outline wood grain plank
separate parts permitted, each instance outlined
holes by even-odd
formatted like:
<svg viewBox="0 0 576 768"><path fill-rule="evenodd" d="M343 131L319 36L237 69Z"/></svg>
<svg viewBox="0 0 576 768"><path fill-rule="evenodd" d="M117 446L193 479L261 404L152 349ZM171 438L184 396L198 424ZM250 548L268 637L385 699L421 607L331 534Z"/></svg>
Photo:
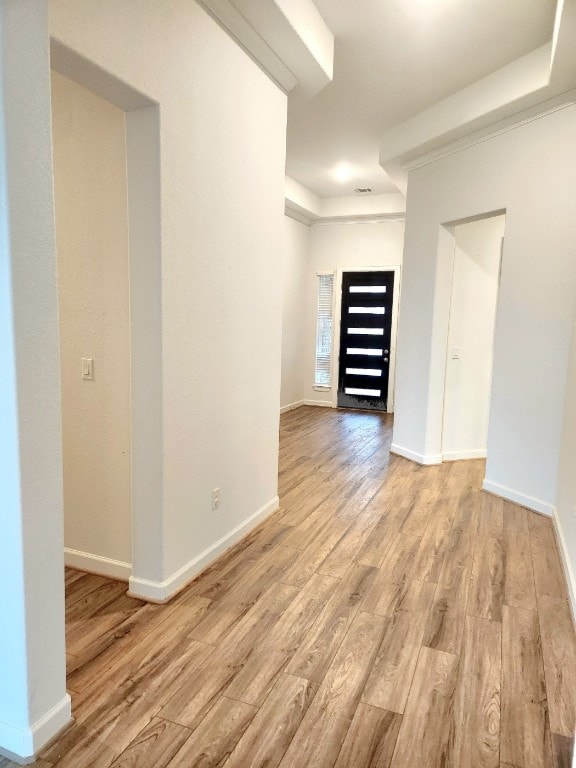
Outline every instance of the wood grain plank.
<svg viewBox="0 0 576 768"><path fill-rule="evenodd" d="M504 606L502 630L502 703L500 759L519 767L527 766L538 768L551 765L552 760L543 665L537 612Z"/></svg>
<svg viewBox="0 0 576 768"><path fill-rule="evenodd" d="M384 511L358 554L358 560L361 564L374 567L380 567L385 557L400 529L411 505L398 502L390 502L388 508Z"/></svg>
<svg viewBox="0 0 576 768"><path fill-rule="evenodd" d="M331 474L327 475L321 471L315 473L293 490L281 497L281 503L285 510L285 514L279 519L282 524L288 526L298 526L321 504L330 497L336 494L340 487L345 481L345 477Z"/></svg>
<svg viewBox="0 0 576 768"><path fill-rule="evenodd" d="M373 475L369 474L366 460L361 463L361 471L359 481L352 494L350 494L345 505L338 509L336 516L354 523L362 514L371 519L376 520L380 517L381 511L377 505L370 504L382 487L383 483L383 477L381 473L377 472ZM374 460L374 453L371 453L370 460Z"/></svg>
<svg viewBox="0 0 576 768"><path fill-rule="evenodd" d="M78 602L83 600L92 592L110 583L110 580L100 576L85 573L79 578L65 585L66 603L67 610L69 610Z"/></svg>
<svg viewBox="0 0 576 768"><path fill-rule="evenodd" d="M304 716L318 688L318 683L289 675L284 675L279 678L270 694L231 754L225 768L276 768L279 764Z"/></svg>
<svg viewBox="0 0 576 768"><path fill-rule="evenodd" d="M115 630L122 625L124 629L138 622L137 617L146 604L142 601L124 594L113 602L107 605L105 611L99 611L92 622L79 622L75 627L67 627L66 639L67 649L70 655L78 657L77 665L69 669L70 674L79 667L100 655L103 651L104 647L108 647L114 640L122 636L122 632L118 635ZM154 609L150 608L147 612L160 612L160 607L155 605Z"/></svg>
<svg viewBox="0 0 576 768"><path fill-rule="evenodd" d="M299 555L298 550L285 546L283 542L276 545L261 555L246 575L236 582L232 582L228 588L219 592L218 600L222 605L241 603L250 608L270 586L273 581L280 581Z"/></svg>
<svg viewBox="0 0 576 768"><path fill-rule="evenodd" d="M357 709L334 768L389 768L390 766L402 718L398 714L360 703Z"/></svg>
<svg viewBox="0 0 576 768"><path fill-rule="evenodd" d="M458 656L427 648L422 648L398 737L392 761L392 768L406 768L410 766L426 766L426 768L443 768L450 764L445 761L450 748L452 713L458 666Z"/></svg>
<svg viewBox="0 0 576 768"><path fill-rule="evenodd" d="M400 530L401 533L409 536L414 536L421 539L429 522L435 506L438 500L438 489L424 488L419 492L407 513Z"/></svg>
<svg viewBox="0 0 576 768"><path fill-rule="evenodd" d="M435 503L416 554L414 569L412 573L413 578L425 580L434 583L438 582L445 555L449 547L450 541L450 535L458 501L458 496L442 498Z"/></svg>
<svg viewBox="0 0 576 768"><path fill-rule="evenodd" d="M231 584L229 589L218 601L214 601L209 605L200 621L192 630L189 636L193 639L210 644L219 644L231 629L251 608L274 581L280 580L298 556L297 550L282 545L278 545L261 557L248 574L235 585Z"/></svg>
<svg viewBox="0 0 576 768"><path fill-rule="evenodd" d="M452 764L461 768L498 768L500 760L500 704L501 682L501 649L502 637L501 624L485 619L467 616L455 697L453 720L454 731Z"/></svg>
<svg viewBox="0 0 576 768"><path fill-rule="evenodd" d="M379 520L378 512L365 509L348 528L320 566L319 572L338 578L342 578L353 562Z"/></svg>
<svg viewBox="0 0 576 768"><path fill-rule="evenodd" d="M340 582L333 577L320 574L314 574L276 623L269 634L258 646L225 690L225 695L256 706L261 705L273 686L278 676L285 668L298 648L309 627L314 621Z"/></svg>
<svg viewBox="0 0 576 768"><path fill-rule="evenodd" d="M463 635L476 537L477 519L477 505L474 498L470 493L461 496L453 528L450 535L448 549L445 556L427 626L423 639L423 644L434 649L458 654Z"/></svg>
<svg viewBox="0 0 576 768"><path fill-rule="evenodd" d="M81 705L76 707L76 722L40 756L60 768L109 768L112 763L133 742L146 726L155 712L169 696L180 678L199 669L211 651L211 647L186 639L174 641L164 647L163 652L152 652L150 656L134 674L120 684L105 685L79 697ZM84 706L87 698L90 706ZM80 711L83 717L77 717Z"/></svg>
<svg viewBox="0 0 576 768"><path fill-rule="evenodd" d="M67 631L74 626L76 622L88 619L98 612L103 608L126 593L128 587L125 583L108 580L90 592L81 599L66 607L66 627Z"/></svg>
<svg viewBox="0 0 576 768"><path fill-rule="evenodd" d="M419 654L424 626L418 625L411 613L394 613L392 618L388 620L382 645L375 661L374 667L368 679L362 698L362 702L398 713L403 714Z"/></svg>
<svg viewBox="0 0 576 768"><path fill-rule="evenodd" d="M235 675L242 667L260 643L262 637L266 637L272 627L297 594L297 589L288 585L275 583L236 625L218 649L214 650L202 668L190 679L183 675L177 688L170 699L158 713L160 717L193 729L197 727L218 699Z"/></svg>
<svg viewBox="0 0 576 768"><path fill-rule="evenodd" d="M478 513L478 526L477 535L484 537L492 537L501 538L503 534L504 518L504 500L489 493L482 493L481 495Z"/></svg>
<svg viewBox="0 0 576 768"><path fill-rule="evenodd" d="M505 556L502 539L498 537L477 535L472 570L472 576L467 611L468 615L476 616L502 622L502 607L504 603L504 588Z"/></svg>
<svg viewBox="0 0 576 768"><path fill-rule="evenodd" d="M365 494L361 488L365 479L359 471L352 471L342 482L337 485L329 496L301 519L298 525L294 526L289 534L283 542L284 545L300 549L305 549L313 538L318 534L319 530L325 527L327 519L336 516L340 516L344 519L353 518L366 506Z"/></svg>
<svg viewBox="0 0 576 768"><path fill-rule="evenodd" d="M576 698L574 694L576 690L576 639L569 605L567 601L541 594L538 600L543 661L551 732L567 738L573 738L576 728Z"/></svg>
<svg viewBox="0 0 576 768"><path fill-rule="evenodd" d="M198 624L192 630L188 636L192 639L212 645L219 645L226 637L231 630L246 614L251 606L243 603L238 603L218 601L211 601L204 615Z"/></svg>
<svg viewBox="0 0 576 768"><path fill-rule="evenodd" d="M81 571L67 567L65 569L65 585L68 585L82 577L86 573Z"/></svg>
<svg viewBox="0 0 576 768"><path fill-rule="evenodd" d="M359 613L355 618L320 687L305 715L280 765L284 768L300 768L307 765L317 768L331 768L336 760L354 715L371 662L381 641L385 619L366 613Z"/></svg>
<svg viewBox="0 0 576 768"><path fill-rule="evenodd" d="M171 760L191 735L190 730L181 726L154 717L150 722L112 764L110 768L166 768Z"/></svg>
<svg viewBox="0 0 576 768"><path fill-rule="evenodd" d="M201 595L212 600L218 600L234 585L247 575L261 557L283 541L290 532L289 527L275 523L270 523L266 526L261 526L232 550L222 562L218 562L203 572L187 589L187 594Z"/></svg>
<svg viewBox="0 0 576 768"><path fill-rule="evenodd" d="M338 520L333 517L327 519L323 528L309 543L282 577L283 583L299 586L304 585L319 568L350 526L349 521Z"/></svg>
<svg viewBox="0 0 576 768"><path fill-rule="evenodd" d="M386 626L381 645L376 656L372 670L368 678L362 697L363 702L401 715L404 711L422 644L422 639L426 626L427 613L432 601L436 585L426 582L416 582L414 586L416 594L411 601L405 599L402 604L410 610L395 611Z"/></svg>
<svg viewBox="0 0 576 768"><path fill-rule="evenodd" d="M561 563L556 544L554 532L551 522L543 524L530 528L530 537L536 592L538 596L543 595L566 600L567 594L565 581Z"/></svg>
<svg viewBox="0 0 576 768"><path fill-rule="evenodd" d="M347 631L360 606L362 600L374 579L377 570L355 563L351 567L326 604L317 620L309 630L285 671L292 675L318 681L322 680Z"/></svg>
<svg viewBox="0 0 576 768"><path fill-rule="evenodd" d="M68 681L71 687L79 692L97 690L107 681L113 678L115 685L130 677L135 669L139 669L143 659L154 653L159 654L164 646L170 644L176 639L183 639L201 618L210 601L205 598L196 596L186 604L173 604L165 606L146 605L117 630L114 636L108 639L98 656L90 659L89 663L82 663L68 675Z"/></svg>
<svg viewBox="0 0 576 768"><path fill-rule="evenodd" d="M531 552L527 510L509 502L503 502L504 516L504 531L503 535L504 549L504 602L510 606L533 610L537 609L534 577Z"/></svg>
<svg viewBox="0 0 576 768"><path fill-rule="evenodd" d="M362 604L361 610L384 616L390 615L398 595L398 586L403 586L409 580L415 561L415 556L420 543L420 535L400 533L393 542Z"/></svg>
<svg viewBox="0 0 576 768"><path fill-rule="evenodd" d="M205 768L218 768L224 765L232 751L255 716L258 710L250 705L221 696L188 740L168 765L168 768L190 768L194 766Z"/></svg>

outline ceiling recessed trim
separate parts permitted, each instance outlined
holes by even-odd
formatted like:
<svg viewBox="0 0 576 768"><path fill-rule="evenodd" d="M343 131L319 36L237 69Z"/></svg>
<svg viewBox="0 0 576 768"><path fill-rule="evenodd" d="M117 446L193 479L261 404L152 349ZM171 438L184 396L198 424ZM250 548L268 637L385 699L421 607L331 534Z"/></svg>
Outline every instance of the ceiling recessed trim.
<svg viewBox="0 0 576 768"><path fill-rule="evenodd" d="M197 0L200 4L283 90L290 95L290 108L299 107L331 82L333 65L334 38L332 32L324 22L312 0L302 0L292 5L284 0Z"/></svg>
<svg viewBox="0 0 576 768"><path fill-rule="evenodd" d="M573 103L573 93L576 86L576 2L559 0L557 7L553 41L431 107L385 133L380 141L380 165L393 179L400 189L406 190L408 172L479 141L485 141L491 136L543 115L550 109L554 110Z"/></svg>
<svg viewBox="0 0 576 768"><path fill-rule="evenodd" d="M446 145L436 151L429 153L403 165L402 168L408 173L419 168L435 163L439 160L474 146L490 140L498 136L562 110L576 105L576 88L549 102L538 105L530 110L526 110L506 120L491 126L484 132L480 131L469 135L459 140Z"/></svg>

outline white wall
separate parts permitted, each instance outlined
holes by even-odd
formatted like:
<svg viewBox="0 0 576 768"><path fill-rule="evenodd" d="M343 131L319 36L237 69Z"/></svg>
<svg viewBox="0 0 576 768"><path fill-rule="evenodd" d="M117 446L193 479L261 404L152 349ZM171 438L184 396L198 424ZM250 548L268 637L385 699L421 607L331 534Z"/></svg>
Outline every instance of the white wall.
<svg viewBox="0 0 576 768"><path fill-rule="evenodd" d="M505 216L500 216L467 223L454 228L455 246L448 335L442 442L443 459L479 458L486 455L492 371L494 330L495 323L502 238L504 234ZM455 358L453 353L457 348L459 357Z"/></svg>
<svg viewBox="0 0 576 768"><path fill-rule="evenodd" d="M306 316L303 350L302 378L303 382L303 399L328 405L332 402L332 391L314 389L317 291L317 271L335 271L339 269L369 267L381 267L401 265L404 233L404 222L376 223L350 222L341 224L318 224L311 227L310 244L311 257L309 261L307 280ZM338 339L333 344L332 386L337 389L337 361Z"/></svg>
<svg viewBox="0 0 576 768"><path fill-rule="evenodd" d="M556 499L556 516L558 532L567 575L573 612L576 614L576 462L576 315L575 317L572 338L566 395L558 477L558 483Z"/></svg>
<svg viewBox="0 0 576 768"><path fill-rule="evenodd" d="M281 393L280 402L281 408L286 409L291 405L302 402L303 396L303 349L305 328L308 263L310 258L309 244L310 240L310 228L286 215L284 219L285 235L283 282L282 352L281 358L282 362Z"/></svg>
<svg viewBox="0 0 576 768"><path fill-rule="evenodd" d="M282 273L286 96L195 2L179 0L167 5L149 2L117 4L114 0L51 0L50 29L58 40L160 104L162 335L162 402L163 464L157 480L162 484L162 525L149 549L160 554L161 566L148 561L131 585L132 590L162 599L200 569L258 518L276 506L282 298L277 288L278 275ZM221 507L216 513L211 511L211 490L221 488Z"/></svg>
<svg viewBox="0 0 576 768"><path fill-rule="evenodd" d="M572 209L576 193L576 164L571 160L576 126L576 107L571 106L478 143L411 172L409 180L403 286L399 326L394 449L421 461L441 461L442 411L452 252L442 224L466 219L488 212L506 210L506 229L496 326L493 378L486 475L488 488L548 514L554 505L573 311L576 297L575 222Z"/></svg>
<svg viewBox="0 0 576 768"><path fill-rule="evenodd" d="M50 92L46 3L42 0L0 3L0 240L0 538L2 549L0 560L0 750L27 758L70 721L70 702L65 679L62 487L61 423L57 294L50 126Z"/></svg>
<svg viewBox="0 0 576 768"><path fill-rule="evenodd" d="M65 543L68 549L130 564L132 559L131 528L131 482L129 280L125 113L59 73L52 73L52 113L61 354L64 478ZM94 381L81 379L81 361L83 357L94 359ZM87 567L103 567L97 559L74 554L69 563Z"/></svg>

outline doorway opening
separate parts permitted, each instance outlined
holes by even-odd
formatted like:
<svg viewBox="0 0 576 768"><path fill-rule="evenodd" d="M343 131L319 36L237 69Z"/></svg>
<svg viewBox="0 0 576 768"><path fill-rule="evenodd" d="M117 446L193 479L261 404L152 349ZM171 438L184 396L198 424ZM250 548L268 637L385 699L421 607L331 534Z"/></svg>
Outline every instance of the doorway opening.
<svg viewBox="0 0 576 768"><path fill-rule="evenodd" d="M132 561L129 264L129 240L125 112L66 76L52 71L52 124L60 338L64 497L65 565L128 581Z"/></svg>
<svg viewBox="0 0 576 768"><path fill-rule="evenodd" d="M158 103L52 38L50 45L51 68L60 87L66 92L53 114L59 292L66 291L61 309L62 332L73 340L62 344L62 375L68 377L63 430L71 437L64 436L65 488L75 481L71 473L73 463L90 475L92 492L73 489L82 513L68 500L65 561L69 566L128 582L131 595L148 599L148 589L163 578L162 467L161 211L160 198L160 116ZM113 163L109 147L98 126L115 145ZM120 498L122 518L113 504ZM70 527L70 517L76 517L75 528Z"/></svg>
<svg viewBox="0 0 576 768"><path fill-rule="evenodd" d="M337 407L389 412L393 411L393 394L397 299L399 268L343 270L339 276L337 322L335 337L338 350L338 386L335 394Z"/></svg>
<svg viewBox="0 0 576 768"><path fill-rule="evenodd" d="M495 329L506 214L500 213L453 225L454 248L452 266L444 387L444 402L442 422L442 461L486 458L487 452Z"/></svg>

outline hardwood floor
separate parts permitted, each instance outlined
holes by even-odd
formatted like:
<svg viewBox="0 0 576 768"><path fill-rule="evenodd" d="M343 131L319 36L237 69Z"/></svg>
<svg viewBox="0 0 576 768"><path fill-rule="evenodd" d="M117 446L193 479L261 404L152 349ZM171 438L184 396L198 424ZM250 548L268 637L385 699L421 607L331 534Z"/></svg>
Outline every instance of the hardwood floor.
<svg viewBox="0 0 576 768"><path fill-rule="evenodd" d="M41 755L41 768L276 768L540 768L568 768L576 716L576 642L551 521L479 491L484 463L475 460L425 468L389 454L392 418L385 415L303 407L282 416L279 480L282 509L208 570L167 606L148 605L125 595L125 585L73 571L66 572L68 677L77 722Z"/></svg>

